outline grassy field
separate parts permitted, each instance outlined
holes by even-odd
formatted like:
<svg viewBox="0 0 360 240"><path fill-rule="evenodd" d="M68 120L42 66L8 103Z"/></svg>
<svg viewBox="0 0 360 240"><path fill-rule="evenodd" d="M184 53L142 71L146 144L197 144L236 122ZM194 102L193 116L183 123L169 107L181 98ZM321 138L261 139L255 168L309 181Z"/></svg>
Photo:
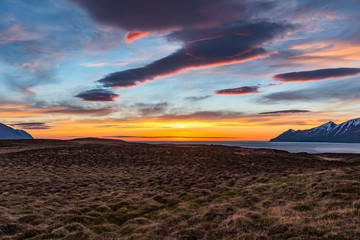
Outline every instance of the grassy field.
<svg viewBox="0 0 360 240"><path fill-rule="evenodd" d="M283 151L217 146L191 145L164 145L132 144L119 141L83 140L73 141L22 140L18 141L0 141L0 239L171 239L360 239L360 155L350 154L324 154L320 155L292 154Z"/></svg>

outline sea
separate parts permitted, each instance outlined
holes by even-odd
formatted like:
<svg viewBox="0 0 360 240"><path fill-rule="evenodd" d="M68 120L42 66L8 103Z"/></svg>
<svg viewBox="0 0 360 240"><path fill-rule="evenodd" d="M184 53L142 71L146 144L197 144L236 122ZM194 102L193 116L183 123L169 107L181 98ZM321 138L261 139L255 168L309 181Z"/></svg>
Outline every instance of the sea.
<svg viewBox="0 0 360 240"><path fill-rule="evenodd" d="M360 143L338 143L316 142L279 142L257 141L136 141L140 143L163 144L195 144L218 145L235 146L249 148L266 148L271 149L284 150L289 152L294 153L304 152L312 154L321 153L360 153Z"/></svg>

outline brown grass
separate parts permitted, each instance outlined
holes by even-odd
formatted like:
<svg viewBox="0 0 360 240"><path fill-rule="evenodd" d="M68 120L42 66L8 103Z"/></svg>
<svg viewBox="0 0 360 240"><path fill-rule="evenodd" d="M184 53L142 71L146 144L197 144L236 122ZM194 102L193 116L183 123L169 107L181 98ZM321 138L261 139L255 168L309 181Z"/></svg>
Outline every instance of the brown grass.
<svg viewBox="0 0 360 240"><path fill-rule="evenodd" d="M223 239L360 239L360 167L358 155L338 154L311 155L307 154L291 154L283 151L247 149L221 146L165 145L133 144L98 140L88 141L64 141L35 140L31 141L0 141L0 239Z"/></svg>

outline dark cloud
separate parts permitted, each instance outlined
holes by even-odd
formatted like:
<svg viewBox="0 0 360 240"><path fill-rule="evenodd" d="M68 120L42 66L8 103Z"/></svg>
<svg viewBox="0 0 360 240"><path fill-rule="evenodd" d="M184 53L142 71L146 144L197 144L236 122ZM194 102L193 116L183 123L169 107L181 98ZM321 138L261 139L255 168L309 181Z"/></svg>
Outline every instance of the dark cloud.
<svg viewBox="0 0 360 240"><path fill-rule="evenodd" d="M211 97L211 95L207 95L205 96L197 96L185 97L186 100L197 102L198 101L204 100Z"/></svg>
<svg viewBox="0 0 360 240"><path fill-rule="evenodd" d="M264 112L258 114L265 115L271 115L286 114L290 114L303 113L307 113L312 111L306 110L282 110L280 111Z"/></svg>
<svg viewBox="0 0 360 240"><path fill-rule="evenodd" d="M345 77L353 76L359 74L360 74L360 68L330 68L328 69L321 69L310 71L290 72L276 75L273 77L275 80L279 80L285 82L307 81L315 81L331 79Z"/></svg>
<svg viewBox="0 0 360 240"><path fill-rule="evenodd" d="M120 0L104 0L100 1L96 0L69 0L78 4L89 12L90 16L99 23L109 25L131 31L167 31L176 29L193 28L199 28L213 26L230 21L239 16L241 8L240 4L234 5L235 1L211 0L183 0L179 1L159 0Z"/></svg>
<svg viewBox="0 0 360 240"><path fill-rule="evenodd" d="M184 31L172 33L169 38L183 41L184 47L170 55L154 62L143 67L112 73L98 81L106 87L130 87L135 86L144 82L153 80L159 77L175 74L181 71L188 69L230 64L242 62L270 55L271 53L260 46L285 33L291 27L288 25L265 22L257 23L240 23L217 29L210 29L199 31Z"/></svg>
<svg viewBox="0 0 360 240"><path fill-rule="evenodd" d="M91 89L93 90L88 90L80 93L75 96L82 99L82 101L102 102L112 102L116 100L114 99L120 96L110 90L104 89Z"/></svg>
<svg viewBox="0 0 360 240"><path fill-rule="evenodd" d="M228 89L219 90L215 91L215 94L220 95L243 95L248 94L261 93L258 91L259 87L260 86L244 86L244 87Z"/></svg>
<svg viewBox="0 0 360 240"><path fill-rule="evenodd" d="M146 0L125 0L121 1L113 0L98 1L94 0L69 0L76 3L87 11L94 20L102 24L116 27L128 31L125 37L126 41L130 42L154 32L169 32L168 39L182 42L183 47L172 54L142 67L111 73L98 81L106 87L132 87L147 81L151 81L159 77L175 74L187 69L221 65L232 64L268 56L272 53L261 47L283 34L293 27L288 24L282 24L270 22L256 22L252 19L258 18L260 12L266 12L277 7L274 2L265 0L253 1L192 0L175 1L161 0L150 1Z"/></svg>
<svg viewBox="0 0 360 240"><path fill-rule="evenodd" d="M23 123L9 124L9 125L23 129L39 129L37 130L44 129L50 129L50 126L47 125L47 123L41 122L25 122L27 123Z"/></svg>

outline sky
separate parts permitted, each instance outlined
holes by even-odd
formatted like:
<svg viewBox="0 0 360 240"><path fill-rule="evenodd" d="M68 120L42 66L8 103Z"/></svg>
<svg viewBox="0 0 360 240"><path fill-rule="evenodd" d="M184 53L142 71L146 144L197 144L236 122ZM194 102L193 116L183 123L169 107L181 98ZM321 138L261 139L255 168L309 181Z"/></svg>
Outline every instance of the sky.
<svg viewBox="0 0 360 240"><path fill-rule="evenodd" d="M0 122L17 129L23 129L35 138L68 139L83 137L115 138L131 141L196 141L268 140L289 129L308 129L330 121L337 123L360 117L360 0L350 0L151 0L1 0L0 5Z"/></svg>

